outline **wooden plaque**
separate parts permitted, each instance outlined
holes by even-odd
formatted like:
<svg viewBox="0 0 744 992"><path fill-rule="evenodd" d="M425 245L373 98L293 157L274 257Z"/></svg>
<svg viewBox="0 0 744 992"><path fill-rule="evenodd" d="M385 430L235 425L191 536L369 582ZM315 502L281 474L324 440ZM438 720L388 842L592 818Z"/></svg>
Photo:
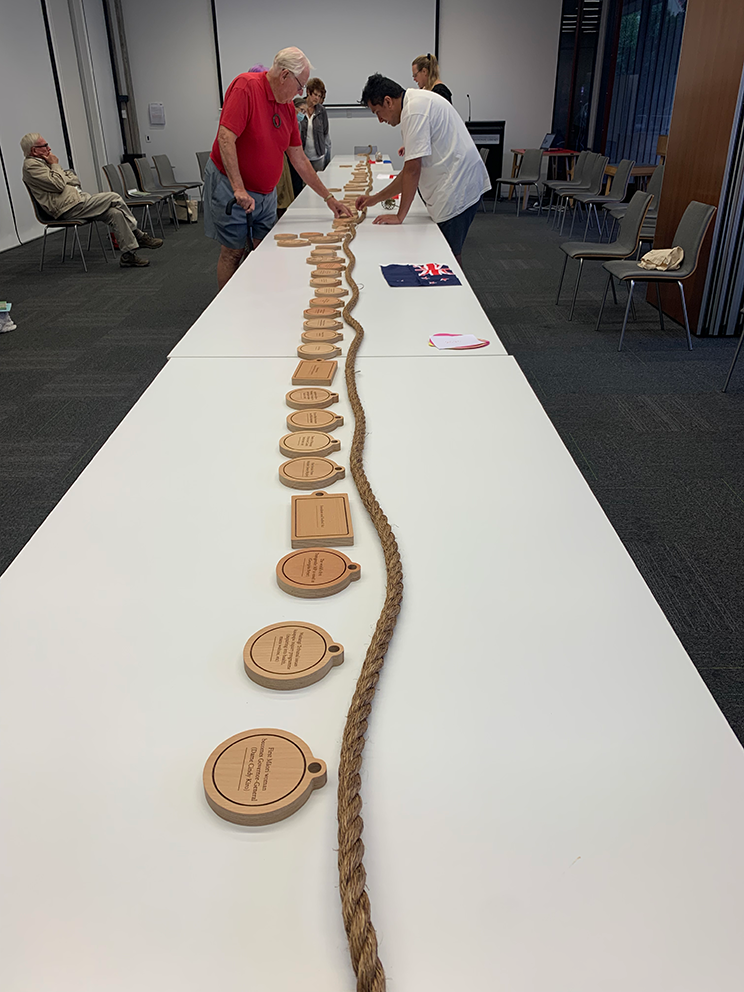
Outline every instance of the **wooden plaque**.
<svg viewBox="0 0 744 992"><path fill-rule="evenodd" d="M334 308L337 312L345 307L345 302L332 296L326 297L320 296L322 297L313 297L309 302L310 308L323 307L329 307Z"/></svg>
<svg viewBox="0 0 744 992"><path fill-rule="evenodd" d="M343 289L336 286L320 286L315 288L315 293L316 297L331 298L339 298L348 295L349 293L348 289Z"/></svg>
<svg viewBox="0 0 744 992"><path fill-rule="evenodd" d="M340 271L345 270L346 266L345 261L339 260L329 261L318 261L316 267L321 270Z"/></svg>
<svg viewBox="0 0 744 992"><path fill-rule="evenodd" d="M318 491L311 494L292 496L291 535L291 547L296 548L351 546L354 542L354 538L348 494L342 493L327 493L323 491Z"/></svg>
<svg viewBox="0 0 744 992"><path fill-rule="evenodd" d="M303 326L304 330L314 330L325 329L340 330L343 326L343 322L339 320L335 320L330 318L312 318L303 322Z"/></svg>
<svg viewBox="0 0 744 992"><path fill-rule="evenodd" d="M339 394L323 388L303 388L293 390L287 393L285 397L285 401L288 406L294 409L317 408L324 408L338 402Z"/></svg>
<svg viewBox="0 0 744 992"><path fill-rule="evenodd" d="M343 425L344 419L342 415L326 409L308 409L304 410L297 410L287 416L287 428L291 431L331 431Z"/></svg>
<svg viewBox="0 0 744 992"><path fill-rule="evenodd" d="M334 232L327 235L325 239L326 243L338 243L343 241L343 235L336 232Z"/></svg>
<svg viewBox="0 0 744 992"><path fill-rule="evenodd" d="M276 242L278 246L283 247L302 247L307 246L311 243L309 241L302 239L297 239L293 240L280 240Z"/></svg>
<svg viewBox="0 0 744 992"><path fill-rule="evenodd" d="M340 551L323 548L313 548L294 551L282 558L276 566L277 583L286 593L303 598L319 598L335 594L346 588L350 582L358 580L361 574L361 569L358 563L353 562Z"/></svg>
<svg viewBox="0 0 744 992"><path fill-rule="evenodd" d="M337 362L318 360L314 361L304 360L299 363L292 376L292 385L310 385L331 386L337 370Z"/></svg>
<svg viewBox="0 0 744 992"><path fill-rule="evenodd" d="M287 233L280 233L274 235L274 240L287 240L299 238L297 234Z"/></svg>
<svg viewBox="0 0 744 992"><path fill-rule="evenodd" d="M340 330L328 329L320 329L303 331L301 336L303 341L308 343L313 342L334 342L343 340L343 335Z"/></svg>
<svg viewBox="0 0 744 992"><path fill-rule="evenodd" d="M247 675L255 682L270 689L287 690L306 687L322 679L332 668L344 662L344 646L335 642L323 628L306 622L291 621L271 625L263 628L254 634L245 645L243 652L244 667Z"/></svg>
<svg viewBox="0 0 744 992"><path fill-rule="evenodd" d="M293 458L283 463L279 468L279 479L282 484L290 488L308 490L317 489L320 484L326 487L345 477L345 468L329 459L315 456Z"/></svg>
<svg viewBox="0 0 744 992"><path fill-rule="evenodd" d="M329 317L333 318L337 316L337 312L335 308L328 306L314 306L308 308L303 311L303 316L309 319L316 317Z"/></svg>
<svg viewBox="0 0 744 992"><path fill-rule="evenodd" d="M337 287L341 286L341 280L336 278L333 274L328 274L330 275L321 276L310 279L309 285L314 288L327 287Z"/></svg>
<svg viewBox="0 0 744 992"><path fill-rule="evenodd" d="M288 458L311 454L322 457L341 449L341 442L324 432L312 431L295 431L280 438L279 447L281 454Z"/></svg>
<svg viewBox="0 0 744 992"><path fill-rule="evenodd" d="M316 231L311 231L309 232L301 232L299 236L302 238L310 239L318 236L323 237L325 233Z"/></svg>
<svg viewBox="0 0 744 992"><path fill-rule="evenodd" d="M317 358L329 359L337 357L341 354L341 350L336 344L325 342L312 342L299 345L297 349L297 353L299 357L308 359Z"/></svg>
<svg viewBox="0 0 744 992"><path fill-rule="evenodd" d="M286 731L270 728L260 728L239 733L222 742L209 757L203 770L203 786L208 804L219 816L233 823L249 826L273 823L292 815L306 802L311 792L325 784L328 772L325 763L313 756L308 746L298 737Z"/></svg>
<svg viewBox="0 0 744 992"><path fill-rule="evenodd" d="M311 257L318 257L330 259L337 258L337 249L330 246L313 249L310 253Z"/></svg>

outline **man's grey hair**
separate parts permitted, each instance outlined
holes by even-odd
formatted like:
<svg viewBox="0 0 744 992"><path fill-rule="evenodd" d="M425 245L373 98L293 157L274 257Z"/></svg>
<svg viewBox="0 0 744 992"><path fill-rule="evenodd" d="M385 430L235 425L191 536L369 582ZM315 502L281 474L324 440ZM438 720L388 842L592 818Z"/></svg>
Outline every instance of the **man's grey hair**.
<svg viewBox="0 0 744 992"><path fill-rule="evenodd" d="M19 142L25 158L31 157L31 151L35 144L41 140L41 134L37 133L26 133Z"/></svg>
<svg viewBox="0 0 744 992"><path fill-rule="evenodd" d="M299 48L293 47L289 47L278 52L275 56L273 66L274 70L287 70L297 76L307 69L309 73L313 68L307 57Z"/></svg>

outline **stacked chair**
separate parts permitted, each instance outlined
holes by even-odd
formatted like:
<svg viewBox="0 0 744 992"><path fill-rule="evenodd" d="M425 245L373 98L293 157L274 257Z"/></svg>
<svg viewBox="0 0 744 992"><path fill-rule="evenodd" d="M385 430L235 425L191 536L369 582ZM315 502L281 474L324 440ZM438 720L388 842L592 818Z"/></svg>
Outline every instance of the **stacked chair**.
<svg viewBox="0 0 744 992"><path fill-rule="evenodd" d="M125 187L120 171L115 165L109 163L103 166L104 173L111 191L119 194L127 205L133 212L139 208L143 208L143 216L141 226L144 230L146 223L149 223L151 233L154 238L155 234L150 207L154 206L158 208L162 202L163 198L154 198L144 195L140 197L130 196ZM157 209L157 214L162 236L164 236L161 213L159 209ZM135 184L130 187L131 189L137 188Z"/></svg>
<svg viewBox="0 0 744 992"><path fill-rule="evenodd" d="M604 262L627 259L636 254L640 243L640 232L653 198L650 192L639 192L634 193L628 206L628 210L620 222L620 227L616 241L610 243L582 242L568 242L559 246L565 257L556 299L556 306L559 301L568 259L571 258L580 261L568 320L572 320L584 261L593 260Z"/></svg>
<svg viewBox="0 0 744 992"><path fill-rule="evenodd" d="M520 212L520 202L524 194L525 206L530 186L534 186L539 195L538 183L541 177L541 168L543 156L543 150L539 148L525 149L520 165L517 177L502 177L497 181L493 212L495 212L498 199L499 185L509 185L514 189L516 196L516 203L517 217Z"/></svg>
<svg viewBox="0 0 744 992"><path fill-rule="evenodd" d="M174 171L167 155L154 155L153 160L159 181L162 186L167 189L174 189L178 187L185 189L197 189L199 192L200 203L202 199L203 180L192 180L186 183L179 183L176 181Z"/></svg>
<svg viewBox="0 0 744 992"><path fill-rule="evenodd" d="M610 188L607 194L593 195L589 193L576 193L574 197L575 204L585 207L587 211L587 217L584 234L584 239L586 241L592 210L596 220L598 234L601 240L602 233L597 208L599 206L617 206L623 203L626 197L632 170L635 164L634 160L624 159L618 164L616 173L612 180ZM575 216L575 211L571 229L568 237L572 236Z"/></svg>
<svg viewBox="0 0 744 992"><path fill-rule="evenodd" d="M658 212L664 173L664 164L656 167L648 182L647 192L651 193L654 199L648 212L645 224L648 230L653 223L654 229ZM603 233L608 216L613 222L609 237L613 236L615 223L622 218L629 204L623 203L612 205L608 203L603 205L605 215L602 226ZM650 240L645 237L641 240ZM653 240L653 232L650 239Z"/></svg>
<svg viewBox="0 0 744 992"><path fill-rule="evenodd" d="M139 183L139 188L148 193L161 195L167 198L174 226L178 229L179 225L175 207L174 199L176 195L184 193L189 187L185 184L179 184L169 187L162 185L158 179L152 167L146 158L139 158L134 160Z"/></svg>
<svg viewBox="0 0 744 992"><path fill-rule="evenodd" d="M577 191L585 188L584 183L587 160L595 154L588 151L581 151L574 164L573 175L571 179L559 180L549 180L544 184L543 191L543 196L546 189L550 192L548 204L548 222L550 222L550 215L553 205L553 195L558 189L571 188ZM541 198L540 213L542 209L542 200Z"/></svg>
<svg viewBox="0 0 744 992"><path fill-rule="evenodd" d="M590 197L596 197L600 195L604 181L606 167L609 161L607 156L590 153L590 157L585 161L582 185L579 189L573 186L559 188L555 190L558 200L558 207L564 200L564 208L560 231L562 235L569 200L574 199L577 194L583 193ZM576 205L574 205L572 228L576 212Z"/></svg>

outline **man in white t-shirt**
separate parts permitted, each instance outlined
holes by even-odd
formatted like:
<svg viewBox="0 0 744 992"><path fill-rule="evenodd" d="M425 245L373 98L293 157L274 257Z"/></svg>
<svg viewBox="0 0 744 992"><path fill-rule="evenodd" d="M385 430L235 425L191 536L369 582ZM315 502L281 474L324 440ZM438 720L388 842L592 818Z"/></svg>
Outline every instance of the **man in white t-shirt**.
<svg viewBox="0 0 744 992"><path fill-rule="evenodd" d="M407 215L418 188L432 218L437 223L459 263L463 244L481 197L491 186L483 161L459 114L446 99L433 92L417 88L405 90L396 82L377 73L367 80L361 99L377 117L380 122L401 127L405 156L404 168L391 184L375 196L360 196L355 203L359 210L400 194L400 205L396 214L384 214L375 218L374 224L401 224Z"/></svg>

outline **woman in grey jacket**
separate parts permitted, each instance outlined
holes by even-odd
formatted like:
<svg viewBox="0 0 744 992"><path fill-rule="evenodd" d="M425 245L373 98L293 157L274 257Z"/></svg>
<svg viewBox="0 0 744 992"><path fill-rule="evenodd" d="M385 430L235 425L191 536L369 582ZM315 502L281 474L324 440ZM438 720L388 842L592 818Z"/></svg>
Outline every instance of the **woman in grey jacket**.
<svg viewBox="0 0 744 992"><path fill-rule="evenodd" d="M323 104L326 94L326 88L321 79L314 77L309 79L306 86L307 98L307 116L299 120L301 138L304 151L317 173L322 171L330 161L331 153L331 144L329 130L328 116Z"/></svg>

